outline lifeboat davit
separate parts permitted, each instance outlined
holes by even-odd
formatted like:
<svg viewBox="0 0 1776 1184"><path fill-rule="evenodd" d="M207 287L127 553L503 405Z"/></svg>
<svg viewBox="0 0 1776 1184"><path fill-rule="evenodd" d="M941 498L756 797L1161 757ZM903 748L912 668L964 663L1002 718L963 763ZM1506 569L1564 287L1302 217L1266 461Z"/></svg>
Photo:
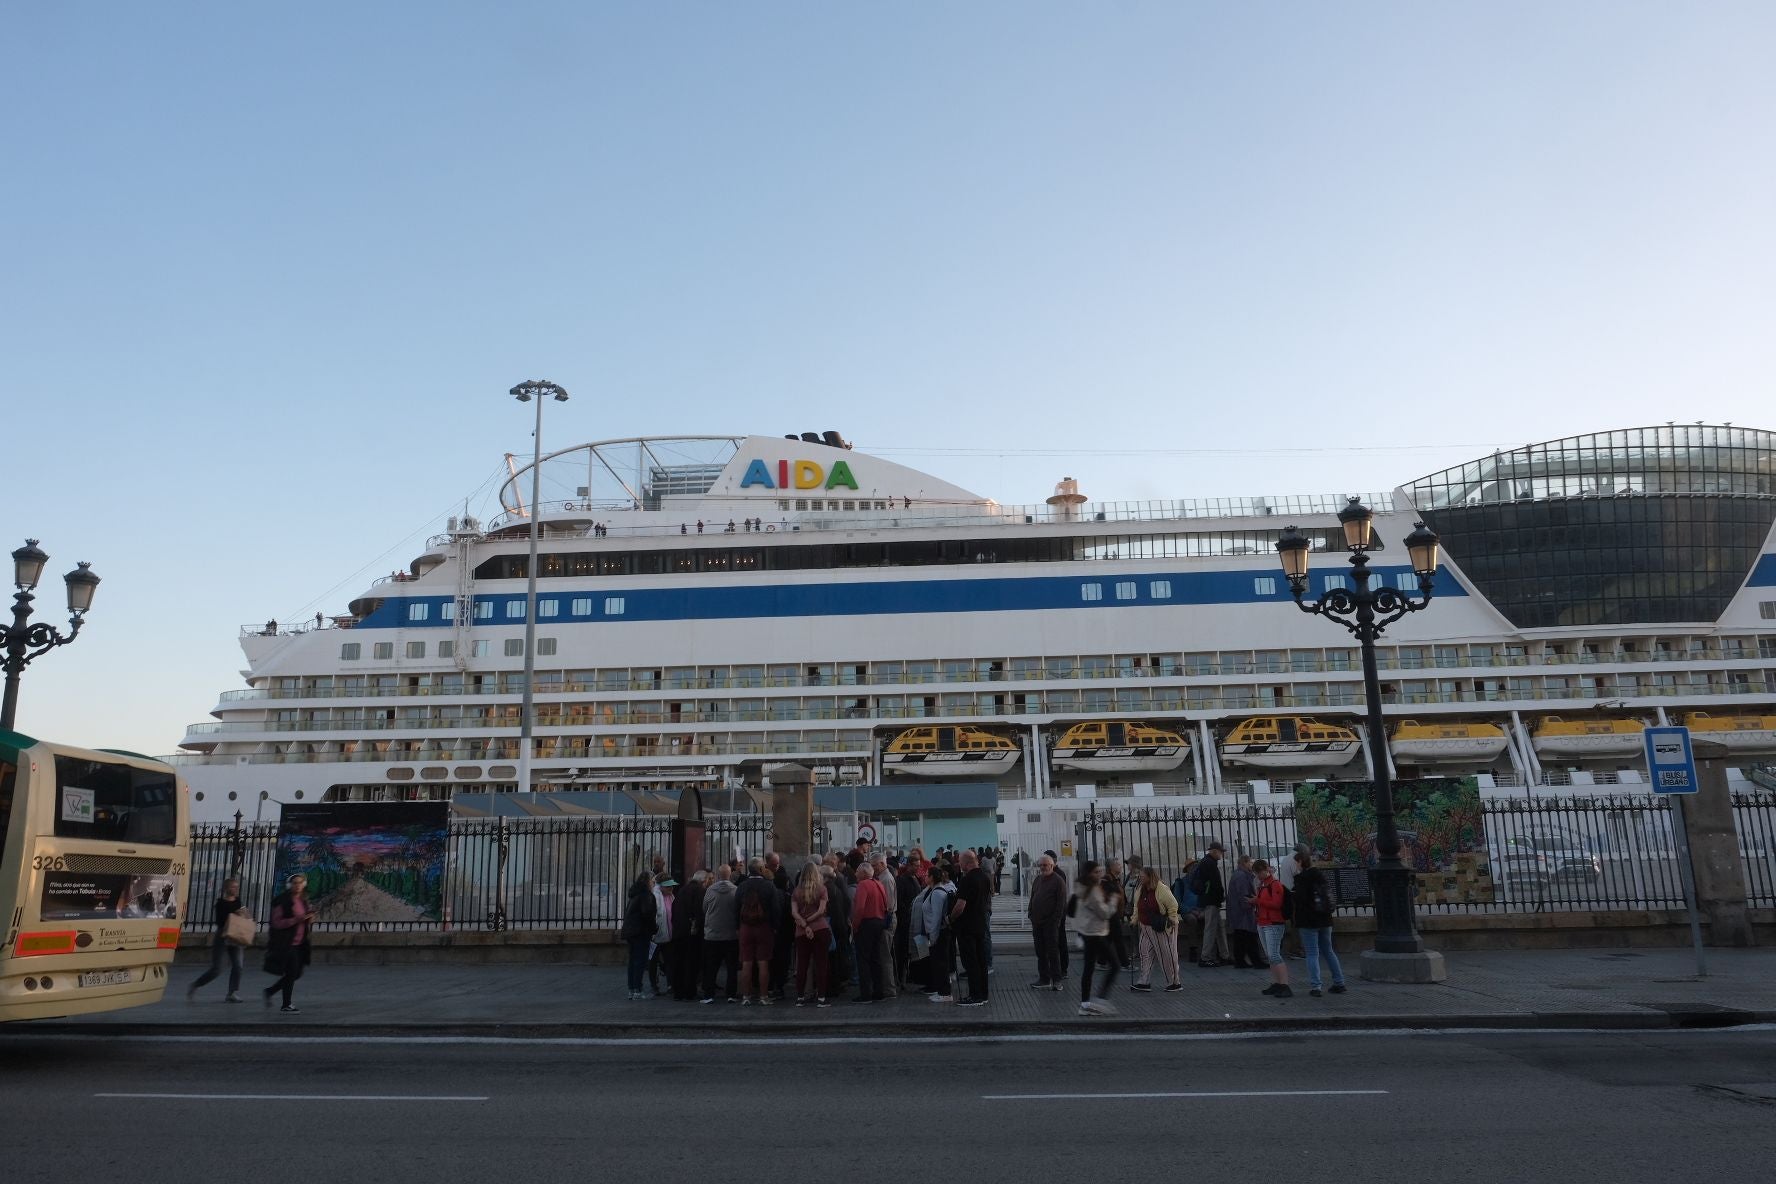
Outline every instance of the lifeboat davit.
<svg viewBox="0 0 1776 1184"><path fill-rule="evenodd" d="M1052 764L1057 767L1085 771L1120 772L1161 772L1176 769L1189 755L1189 742L1178 733L1131 721L1090 721L1074 724L1060 737L1052 751Z"/></svg>
<svg viewBox="0 0 1776 1184"><path fill-rule="evenodd" d="M1338 766L1349 762L1362 749L1357 733L1348 728L1306 717L1276 716L1248 719L1235 726L1221 743L1221 756L1225 763L1264 768L1296 768Z"/></svg>

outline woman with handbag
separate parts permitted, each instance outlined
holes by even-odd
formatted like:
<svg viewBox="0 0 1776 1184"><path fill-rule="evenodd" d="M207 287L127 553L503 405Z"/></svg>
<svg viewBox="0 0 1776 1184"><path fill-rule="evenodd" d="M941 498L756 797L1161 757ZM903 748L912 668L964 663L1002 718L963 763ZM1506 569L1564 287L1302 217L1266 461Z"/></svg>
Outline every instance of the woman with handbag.
<svg viewBox="0 0 1776 1184"><path fill-rule="evenodd" d="M1181 912L1176 898L1162 882L1156 868L1142 868L1137 890L1134 913L1138 926L1139 977L1131 989L1143 992L1150 991L1153 968L1156 961L1165 974L1168 993L1182 990L1179 974L1177 937Z"/></svg>
<svg viewBox="0 0 1776 1184"><path fill-rule="evenodd" d="M288 878L286 891L275 898L272 904L267 954L263 966L264 972L280 976L276 981L262 992L263 1003L270 1008L275 994L282 992L282 1013L294 1014L300 1011L292 1003L293 987L310 962L310 931L314 918L314 910L306 898L307 881L305 875L297 874Z"/></svg>
<svg viewBox="0 0 1776 1184"><path fill-rule="evenodd" d="M246 911L240 897L238 880L229 879L224 882L220 895L213 905L215 930L213 937L210 967L189 986L186 995L188 1001L193 1000L198 989L218 978L225 957L230 967L227 1002L234 1003L243 1002L238 993L244 968L243 948L251 942L254 929L252 918Z"/></svg>

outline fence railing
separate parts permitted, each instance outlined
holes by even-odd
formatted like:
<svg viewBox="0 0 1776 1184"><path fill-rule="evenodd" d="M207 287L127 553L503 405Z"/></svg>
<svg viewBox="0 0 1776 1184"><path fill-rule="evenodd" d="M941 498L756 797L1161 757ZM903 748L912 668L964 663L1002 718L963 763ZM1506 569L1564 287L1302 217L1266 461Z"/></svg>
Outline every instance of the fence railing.
<svg viewBox="0 0 1776 1184"><path fill-rule="evenodd" d="M1435 913L1494 913L1682 908L1683 892L1669 802L1653 794L1623 794L1564 798L1481 801L1482 832L1466 835L1456 851L1441 853L1407 843L1419 882L1418 909ZM670 846L671 818L631 817L457 819L451 822L446 843L443 916L435 920L373 923L321 922L322 931L368 928L387 930L612 928L619 924L626 888L636 874ZM1163 805L1098 809L1095 802L1075 833L1077 855L1102 861L1139 855L1168 882L1217 839L1230 851L1276 862L1289 857L1301 836L1293 805ZM212 922L209 906L228 877L240 878L246 905L263 923L276 890L276 823L195 825L192 832L190 889L184 928L206 932ZM1750 906L1776 908L1776 791L1734 793L1733 810ZM705 851L711 865L764 853L770 846L770 818L762 814L713 815L705 820Z"/></svg>
<svg viewBox="0 0 1776 1184"><path fill-rule="evenodd" d="M1652 795L1616 795L1539 801L1489 800L1481 803L1482 831L1464 835L1453 851L1439 852L1415 843L1409 830L1404 855L1418 875L1418 910L1439 913L1487 913L1682 908L1683 891L1668 802ZM1078 827L1077 841L1082 857L1103 861L1139 855L1168 882L1217 839L1225 845L1231 859L1243 854L1275 863L1290 856L1302 836L1292 804L1249 806L1173 806L1091 811ZM1757 824L1771 826L1769 807L1741 806L1739 810L1765 809ZM1358 839L1367 857L1372 835ZM1327 852L1315 852L1316 863L1327 863Z"/></svg>
<svg viewBox="0 0 1776 1184"><path fill-rule="evenodd" d="M442 916L434 920L378 922L319 922L319 930L567 929L616 927L620 922L626 889L638 872L651 866L653 855L669 852L672 819L646 816L607 818L493 818L452 820L446 842ZM276 884L276 823L204 824L192 827L190 887L184 929L204 932L213 924L210 908L226 879L239 878L246 907L264 924L280 885ZM763 854L769 847L770 819L761 815L717 815L705 819L705 849L713 863Z"/></svg>

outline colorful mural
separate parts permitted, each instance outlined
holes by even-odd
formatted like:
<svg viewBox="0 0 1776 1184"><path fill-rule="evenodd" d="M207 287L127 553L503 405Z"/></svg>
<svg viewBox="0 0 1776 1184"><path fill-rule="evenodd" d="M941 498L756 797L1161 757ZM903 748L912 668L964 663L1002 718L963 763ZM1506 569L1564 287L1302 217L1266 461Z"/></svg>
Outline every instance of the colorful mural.
<svg viewBox="0 0 1776 1184"><path fill-rule="evenodd" d="M300 872L308 877L310 898L322 922L425 922L441 920L449 805L443 802L284 804L278 837L276 882L280 889L290 875Z"/></svg>

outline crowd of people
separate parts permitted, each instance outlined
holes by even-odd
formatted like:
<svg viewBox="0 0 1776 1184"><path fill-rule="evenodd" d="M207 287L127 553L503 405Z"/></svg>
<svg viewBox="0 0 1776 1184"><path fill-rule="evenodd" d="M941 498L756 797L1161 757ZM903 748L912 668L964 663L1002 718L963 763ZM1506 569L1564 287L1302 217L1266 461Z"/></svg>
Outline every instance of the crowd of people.
<svg viewBox="0 0 1776 1184"><path fill-rule="evenodd" d="M682 886L672 879L661 856L629 888L620 935L629 948L627 988L631 999L670 994L678 1000L760 1006L782 1003L823 1008L842 998L866 1005L918 991L934 1002L980 1007L989 1001L992 954L990 919L1005 865L1004 852L992 849L882 852L865 840L844 855L834 852L791 871L775 853L692 873ZM1035 860L1026 905L1037 964L1036 990L1062 991L1073 956L1069 929L1080 939L1079 1014L1114 1014L1108 996L1120 972L1131 972L1133 992L1183 991L1180 966L1268 969L1267 996L1293 996L1284 944L1297 939L1306 952L1311 996L1348 989L1333 945L1331 885L1302 845L1278 867L1243 855L1229 863L1225 847L1217 841L1169 883L1139 858L1082 863L1071 886L1051 850Z"/></svg>
<svg viewBox="0 0 1776 1184"><path fill-rule="evenodd" d="M792 874L775 853L692 872L682 886L668 875L664 856L654 856L652 869L639 874L629 888L619 936L629 947L627 989L631 999L667 995L685 1001L764 1006L783 1003L821 1008L841 999L868 1005L918 991L933 1002L975 1007L988 1002L991 964L990 917L1002 874L1002 851L943 847L928 857L920 847L891 855L862 840L850 852L808 861Z"/></svg>

